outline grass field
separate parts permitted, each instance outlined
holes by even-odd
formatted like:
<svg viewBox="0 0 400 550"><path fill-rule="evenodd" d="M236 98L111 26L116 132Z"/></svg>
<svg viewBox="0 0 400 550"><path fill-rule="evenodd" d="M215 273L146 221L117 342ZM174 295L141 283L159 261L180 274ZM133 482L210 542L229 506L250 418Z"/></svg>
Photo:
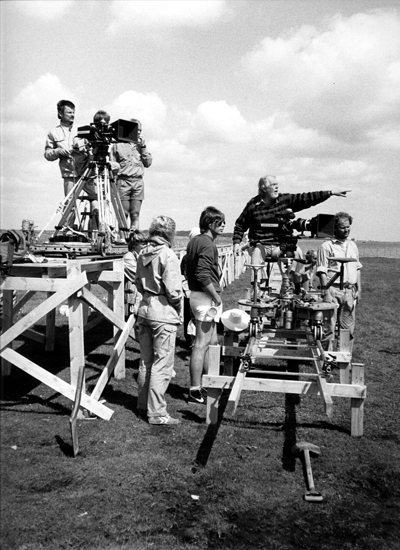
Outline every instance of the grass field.
<svg viewBox="0 0 400 550"><path fill-rule="evenodd" d="M205 426L205 407L186 403L189 352L179 331L176 353L176 376L170 384L167 397L170 414L183 420L178 427L151 426L136 416L138 347L132 340L127 347L127 379L110 382L103 395L115 413L109 422L97 419L79 421L78 426L81 455L71 458L70 402L16 368L3 381L1 407L1 549L6 550L101 550L105 549L126 550L263 549L267 550L312 549L399 550L400 476L399 456L400 438L398 411L400 390L399 373L400 341L398 328L400 259L364 258L363 263L363 299L357 311L357 326L354 361L365 363L367 391L364 437L350 437L349 401L336 399L333 419L324 416L322 402L315 397L300 398L290 395L244 392L235 419L227 418L215 429ZM45 353L41 345L22 340L17 342L21 353L68 381L68 331L65 318L57 314L57 345L55 353ZM106 322L86 336L87 382L92 388L112 348L112 328ZM316 488L324 495L323 503L308 503L301 499L306 487L300 462L289 452L294 441L307 440L319 446L322 454L312 462ZM250 281L247 273L224 291L224 308L234 307ZM44 331L43 323L36 330Z"/></svg>

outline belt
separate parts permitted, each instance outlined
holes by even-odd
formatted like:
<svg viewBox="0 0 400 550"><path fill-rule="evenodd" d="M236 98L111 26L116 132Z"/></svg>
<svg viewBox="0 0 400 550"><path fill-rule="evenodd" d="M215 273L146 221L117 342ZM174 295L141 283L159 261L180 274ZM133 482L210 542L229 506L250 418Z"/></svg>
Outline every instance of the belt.
<svg viewBox="0 0 400 550"><path fill-rule="evenodd" d="M343 283L343 288L346 289L356 288L357 286L357 284L353 284L348 282L344 282L346 283ZM330 286L337 288L340 288L340 283L334 283Z"/></svg>

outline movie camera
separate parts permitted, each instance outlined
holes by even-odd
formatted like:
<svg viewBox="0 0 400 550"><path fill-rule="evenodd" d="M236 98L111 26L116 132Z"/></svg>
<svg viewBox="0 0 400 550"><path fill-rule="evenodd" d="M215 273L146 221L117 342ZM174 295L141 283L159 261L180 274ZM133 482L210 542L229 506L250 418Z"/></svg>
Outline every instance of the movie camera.
<svg viewBox="0 0 400 550"><path fill-rule="evenodd" d="M93 160L100 164L106 164L107 160L108 150L110 143L115 142L138 142L138 130L139 126L137 122L119 119L110 124L103 121L95 122L84 126L78 127L77 134L78 138L86 139L89 143L93 150Z"/></svg>
<svg viewBox="0 0 400 550"><path fill-rule="evenodd" d="M262 222L261 226L270 230L272 237L278 242L282 252L289 256L296 250L297 241L303 237L305 231L310 232L312 238L320 238L329 237L334 235L334 215L324 214L320 214L308 220L300 218L295 219L295 215L290 208L278 216L269 218Z"/></svg>

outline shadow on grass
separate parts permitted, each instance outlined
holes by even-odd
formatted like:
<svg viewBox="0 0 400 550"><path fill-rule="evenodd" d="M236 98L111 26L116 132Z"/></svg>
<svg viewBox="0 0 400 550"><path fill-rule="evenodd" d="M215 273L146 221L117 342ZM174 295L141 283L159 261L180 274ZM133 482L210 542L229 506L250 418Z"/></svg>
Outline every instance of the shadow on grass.
<svg viewBox="0 0 400 550"><path fill-rule="evenodd" d="M218 419L217 423L209 425L207 429L206 433L201 443L197 453L192 470L194 474L200 468L204 468L207 464L215 441L219 430L228 401L229 396L229 392L222 392L219 402L218 413Z"/></svg>

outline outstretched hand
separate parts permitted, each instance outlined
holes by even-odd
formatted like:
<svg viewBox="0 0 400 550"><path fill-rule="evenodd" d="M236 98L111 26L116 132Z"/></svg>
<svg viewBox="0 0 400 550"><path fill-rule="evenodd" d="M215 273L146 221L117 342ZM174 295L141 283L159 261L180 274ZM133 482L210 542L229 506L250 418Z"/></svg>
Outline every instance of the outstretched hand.
<svg viewBox="0 0 400 550"><path fill-rule="evenodd" d="M332 191L332 196L335 196L342 197L346 198L346 194L352 191L350 190L346 190L342 191Z"/></svg>

